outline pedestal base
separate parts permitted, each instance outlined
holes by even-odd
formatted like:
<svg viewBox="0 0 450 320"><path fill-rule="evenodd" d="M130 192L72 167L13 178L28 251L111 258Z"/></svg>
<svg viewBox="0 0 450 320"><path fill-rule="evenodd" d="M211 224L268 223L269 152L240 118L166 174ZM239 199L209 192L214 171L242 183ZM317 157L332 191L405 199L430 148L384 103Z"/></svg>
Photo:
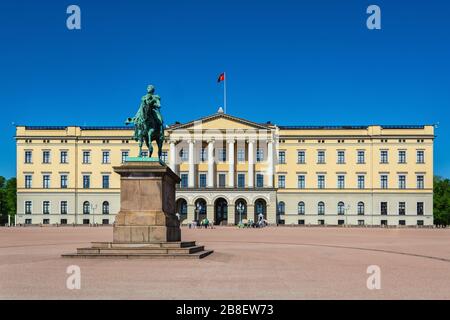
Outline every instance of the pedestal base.
<svg viewBox="0 0 450 320"><path fill-rule="evenodd" d="M206 249L202 246L198 246L193 242L181 242L181 231L179 221L175 214L176 209L175 202L175 185L180 182L180 178L161 161L150 158L129 158L126 163L118 167L114 167L115 172L121 176L121 208L116 217L113 229L113 242L94 243L88 248L78 248L76 253L61 255L67 258L143 258L147 259L160 258L202 258L214 252Z"/></svg>
<svg viewBox="0 0 450 320"><path fill-rule="evenodd" d="M181 239L181 231L179 227L155 226L114 226L113 233L113 243L144 243L180 241Z"/></svg>
<svg viewBox="0 0 450 320"><path fill-rule="evenodd" d="M214 252L211 250L205 250L203 246L199 246L195 244L195 240L190 242L171 242L149 243L137 243L133 244L127 243L93 242L91 247L85 248L78 248L77 253L61 255L62 257L69 258L111 258L134 259L186 259L184 258L199 259L203 258Z"/></svg>

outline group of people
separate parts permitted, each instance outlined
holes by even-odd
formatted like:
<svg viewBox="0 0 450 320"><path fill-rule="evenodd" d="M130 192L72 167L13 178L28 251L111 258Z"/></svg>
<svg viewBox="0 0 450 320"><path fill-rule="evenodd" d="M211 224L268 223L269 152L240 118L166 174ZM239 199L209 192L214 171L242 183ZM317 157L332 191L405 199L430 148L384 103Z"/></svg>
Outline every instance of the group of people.
<svg viewBox="0 0 450 320"><path fill-rule="evenodd" d="M265 220L263 214L259 214L258 217L258 221L256 222L252 220L254 219L244 219L238 224L239 228L261 228L267 226L268 224L267 220Z"/></svg>
<svg viewBox="0 0 450 320"><path fill-rule="evenodd" d="M213 220L211 223L207 218L205 218L199 221L195 220L194 220L190 223L188 225L189 228L203 228L207 229L208 227L212 229L214 228L214 224Z"/></svg>
<svg viewBox="0 0 450 320"><path fill-rule="evenodd" d="M263 214L259 214L258 217L258 221L253 221L253 219L244 219L238 223L238 227L241 228L260 228L265 227L269 224L268 223L266 219L265 220ZM194 220L189 223L188 224L189 229L194 228L205 228L205 229L209 228L214 229L214 221L210 221L206 216L205 218L199 221L198 220ZM175 213L179 221L181 217L179 213Z"/></svg>

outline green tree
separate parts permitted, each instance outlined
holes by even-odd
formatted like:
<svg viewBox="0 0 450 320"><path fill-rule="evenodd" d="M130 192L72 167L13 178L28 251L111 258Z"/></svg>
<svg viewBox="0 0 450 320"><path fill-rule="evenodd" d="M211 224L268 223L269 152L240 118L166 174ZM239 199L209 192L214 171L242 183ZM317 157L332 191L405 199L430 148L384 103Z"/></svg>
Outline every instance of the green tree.
<svg viewBox="0 0 450 320"><path fill-rule="evenodd" d="M2 176L0 176L0 224L4 224L5 222L5 218L7 222L7 214L6 195L5 189L6 179Z"/></svg>
<svg viewBox="0 0 450 320"><path fill-rule="evenodd" d="M7 212L10 216L14 216L16 215L17 207L17 183L16 178L11 178L6 182L5 189L5 193Z"/></svg>
<svg viewBox="0 0 450 320"><path fill-rule="evenodd" d="M434 221L435 225L443 225L445 226L450 224L450 180L438 176L434 176L434 196L433 211Z"/></svg>
<svg viewBox="0 0 450 320"><path fill-rule="evenodd" d="M4 224L8 222L8 215L13 216L16 214L16 178L12 178L8 180L1 176L0 177L0 224Z"/></svg>

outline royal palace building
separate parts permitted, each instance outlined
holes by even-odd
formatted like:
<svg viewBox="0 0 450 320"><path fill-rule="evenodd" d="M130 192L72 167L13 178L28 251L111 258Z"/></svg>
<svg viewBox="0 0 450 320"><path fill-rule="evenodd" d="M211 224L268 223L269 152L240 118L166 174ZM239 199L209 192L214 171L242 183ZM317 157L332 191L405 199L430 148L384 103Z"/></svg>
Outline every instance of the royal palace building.
<svg viewBox="0 0 450 320"><path fill-rule="evenodd" d="M433 224L433 151L434 127L429 125L307 126L285 126L269 123L257 123L226 114L220 110L215 114L187 123L177 123L166 127L162 158L165 163L180 176L181 181L177 188L177 210L184 224L207 217L216 224L233 225L244 219L256 221L261 213L270 224L321 225L416 226ZM120 180L113 168L124 162L128 156L138 156L138 143L132 139L134 131L132 127L34 126L16 126L17 157L17 224L112 224L119 209L120 193Z"/></svg>

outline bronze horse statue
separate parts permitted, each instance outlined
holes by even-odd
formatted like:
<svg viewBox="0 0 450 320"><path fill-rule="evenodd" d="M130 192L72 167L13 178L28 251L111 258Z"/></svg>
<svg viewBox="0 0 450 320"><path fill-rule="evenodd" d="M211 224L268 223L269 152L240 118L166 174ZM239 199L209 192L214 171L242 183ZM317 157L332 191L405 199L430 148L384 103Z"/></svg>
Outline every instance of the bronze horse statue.
<svg viewBox="0 0 450 320"><path fill-rule="evenodd" d="M164 130L162 117L160 111L160 97L154 94L155 88L150 84L147 89L147 94L142 97L140 107L134 118L128 118L125 123L127 125L133 123L135 126L134 139L139 142L139 153L138 157L142 157L142 149L144 142L149 151L148 157L152 157L153 149L152 141L156 141L158 148L158 158L161 159L162 151L162 147L164 140Z"/></svg>

